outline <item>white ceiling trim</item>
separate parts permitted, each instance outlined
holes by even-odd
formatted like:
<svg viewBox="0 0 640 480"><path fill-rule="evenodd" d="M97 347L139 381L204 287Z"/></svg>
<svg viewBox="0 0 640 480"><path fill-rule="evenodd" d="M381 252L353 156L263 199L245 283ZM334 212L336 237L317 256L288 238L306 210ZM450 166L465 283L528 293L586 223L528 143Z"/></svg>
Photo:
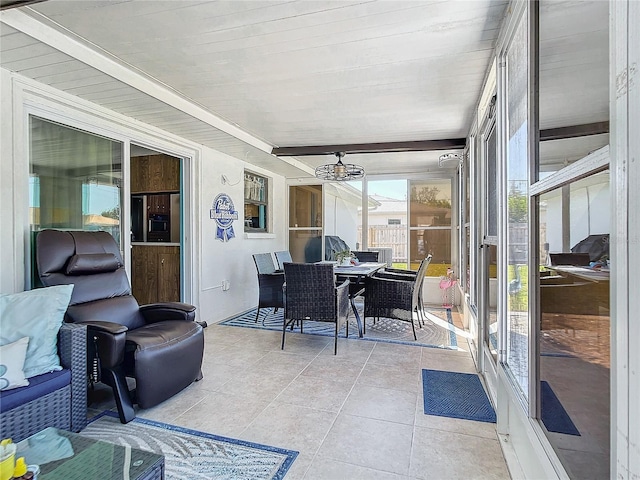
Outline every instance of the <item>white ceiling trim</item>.
<svg viewBox="0 0 640 480"><path fill-rule="evenodd" d="M277 157L284 162L312 176L316 175L315 174L315 169L311 167L305 163L299 160L295 157L287 156Z"/></svg>
<svg viewBox="0 0 640 480"><path fill-rule="evenodd" d="M64 33L17 9L13 9L9 11L3 11L0 17L1 21L15 29L56 49L144 93L185 113L266 153L270 154L273 146L251 135L237 126L225 120L202 108L168 88L136 72L69 36L70 32ZM37 12L31 10L32 15L41 15Z"/></svg>

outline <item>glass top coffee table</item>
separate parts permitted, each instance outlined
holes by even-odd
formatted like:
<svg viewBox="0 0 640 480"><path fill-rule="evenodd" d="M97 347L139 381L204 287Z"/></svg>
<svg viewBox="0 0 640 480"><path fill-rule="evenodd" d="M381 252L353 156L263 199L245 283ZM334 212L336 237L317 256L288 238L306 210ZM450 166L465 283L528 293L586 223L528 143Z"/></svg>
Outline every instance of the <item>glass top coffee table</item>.
<svg viewBox="0 0 640 480"><path fill-rule="evenodd" d="M49 427L18 443L17 447L16 458L24 456L27 464L37 464L40 468L39 480L69 480L108 479L139 480L160 480L164 478L164 456L126 446L122 446L107 442L90 439L74 433Z"/></svg>

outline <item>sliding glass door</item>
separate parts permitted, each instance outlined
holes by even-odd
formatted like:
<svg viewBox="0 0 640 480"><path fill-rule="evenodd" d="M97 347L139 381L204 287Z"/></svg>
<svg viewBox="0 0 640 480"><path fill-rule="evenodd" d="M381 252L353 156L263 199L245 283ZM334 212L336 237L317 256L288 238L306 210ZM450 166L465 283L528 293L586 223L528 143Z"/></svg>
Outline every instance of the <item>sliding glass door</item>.
<svg viewBox="0 0 640 480"><path fill-rule="evenodd" d="M32 255L35 249L35 236L38 231L48 228L71 230L102 230L111 233L122 249L122 171L123 143L33 116L30 119L30 156L29 209ZM31 284L37 285L37 274L32 260Z"/></svg>
<svg viewBox="0 0 640 480"><path fill-rule="evenodd" d="M320 261L324 258L323 245L323 185L297 185L289 187L289 250L294 262L315 262Z"/></svg>

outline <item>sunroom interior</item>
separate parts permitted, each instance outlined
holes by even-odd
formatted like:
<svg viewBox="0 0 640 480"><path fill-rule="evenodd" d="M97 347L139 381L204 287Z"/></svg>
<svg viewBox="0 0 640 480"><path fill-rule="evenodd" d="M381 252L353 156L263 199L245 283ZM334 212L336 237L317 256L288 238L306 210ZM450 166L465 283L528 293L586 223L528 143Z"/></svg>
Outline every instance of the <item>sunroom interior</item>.
<svg viewBox="0 0 640 480"><path fill-rule="evenodd" d="M162 254L177 261L178 282L157 291L198 306L200 319L212 325L254 308L257 291L251 253L289 249L295 262L326 259L326 236L340 237L354 250L387 249L392 266L415 270L424 256L433 255L423 288L426 305L443 304L439 282L447 275L457 280L452 301L470 355L498 412L497 434L507 436L524 424L525 437L537 437L535 454L516 444L515 460L505 453L512 474L553 474L575 478L605 478L610 472L610 415L611 345L608 238L611 231L609 152L609 2L598 1L482 2L89 2L45 1L3 10L0 17L3 114L3 159L3 184L14 193L10 208L2 206L3 219L19 212L2 241L20 245L2 278L2 292L38 287L32 256L32 234L43 228L108 230L118 240L133 283L137 259L151 232L135 235L135 203L153 201L145 188L134 189L134 165L149 158L172 158L179 172L180 184L161 190L178 196L177 242ZM343 162L362 166L367 175L352 182L319 181L314 175L315 168L336 162L336 152L345 152ZM216 228L211 219L216 196L223 191L235 200L239 218L232 237ZM579 243L596 236L602 248L586 262L598 268L595 276L583 272L585 265L554 263L551 255L578 252ZM559 401L572 419L574 428L559 434L545 427L545 402ZM141 295L155 299L143 281L137 287Z"/></svg>

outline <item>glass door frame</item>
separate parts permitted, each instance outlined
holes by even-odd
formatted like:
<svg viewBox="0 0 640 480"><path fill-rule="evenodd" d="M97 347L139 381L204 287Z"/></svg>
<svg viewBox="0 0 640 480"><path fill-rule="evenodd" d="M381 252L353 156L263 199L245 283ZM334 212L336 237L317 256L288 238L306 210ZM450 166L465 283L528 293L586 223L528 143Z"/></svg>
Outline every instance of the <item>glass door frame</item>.
<svg viewBox="0 0 640 480"><path fill-rule="evenodd" d="M187 303L193 303L194 283L190 274L194 270L188 266L187 259L192 257L194 247L193 243L185 240L190 230L189 225L193 225L193 221L188 214L189 210L184 206L191 205L194 189L194 183L192 173L193 166L192 157L177 153L169 149L156 146L153 142L139 141L130 137L125 143L125 147L127 166L126 196L125 196L127 212L131 212L131 198L130 183L131 145L140 147L173 157L180 161L180 209L179 213L180 223L179 241L180 263L180 300ZM129 278L132 279L132 261L131 256L132 248L130 235L126 235L128 244L127 253L124 257ZM127 215L128 227L130 232L130 215Z"/></svg>
<svg viewBox="0 0 640 480"><path fill-rule="evenodd" d="M324 182L320 181L313 181L311 178L308 182L300 181L288 181L285 183L286 193L286 213L287 217L286 222L286 249L291 251L290 239L292 231L312 232L316 231L320 233L321 243L321 260L325 259L325 232L326 216L325 193ZM322 214L321 218L322 224L321 226L305 226L301 227L295 226L291 226L290 210L291 202L291 188L296 187L310 187L308 186L320 187L321 191L321 196ZM294 257L294 262L296 261Z"/></svg>
<svg viewBox="0 0 640 480"><path fill-rule="evenodd" d="M482 122L477 143L477 165L479 175L476 176L476 190L479 194L480 201L476 212L476 227L479 231L478 240L477 267L478 282L477 287L477 315L478 331L475 340L479 349L477 357L478 369L484 376L488 386L489 393L495 398L497 390L497 366L501 359L503 348L502 322L500 316L502 311L501 304L500 285L501 279L500 270L502 266L502 246L501 237L502 223L501 207L502 203L501 148L501 125L497 117L499 102L496 89L494 89L494 100L486 110L486 114ZM493 357L487 340L489 335L490 290L489 251L490 247L495 247L497 251L496 320L497 357ZM496 191L495 196L496 201L495 210L495 232L490 232L489 225L488 191L489 187L488 144L491 134L495 134L495 187Z"/></svg>
<svg viewBox="0 0 640 480"><path fill-rule="evenodd" d="M123 233L131 230L130 216L122 213L130 211L130 193L129 174L130 162L129 156L130 148L130 138L106 128L102 128L95 123L87 123L48 109L41 108L41 106L25 102L24 115L24 137L26 156L25 166L27 179L30 175L32 153L31 148L31 135L30 126L32 117L55 123L63 127L81 131L87 134L102 137L121 144L122 148L121 159L120 212L120 235L121 241L119 246L121 255L125 264L126 273L131 279L131 260L130 251L131 245L130 236ZM24 288L28 290L32 288L32 271L33 271L29 220L26 224L25 251L30 253L25 256ZM26 204L28 209L29 202L27 200Z"/></svg>
<svg viewBox="0 0 640 480"><path fill-rule="evenodd" d="M130 212L130 157L131 143L176 157L181 160L181 190L184 194L181 198L181 231L180 236L181 250L181 298L184 303L198 304L198 271L195 259L195 181L195 160L198 156L198 152L185 145L163 140L150 132L134 131L131 127L113 124L110 120L99 115L88 115L75 109L73 105L55 103L53 109L49 100L40 96L31 99L31 93L25 91L21 102L23 122L22 127L22 138L24 151L28 152L21 168L28 179L30 167L31 137L29 127L31 117L33 116L93 135L104 137L122 143L121 215L120 223L121 229L121 252L128 278L132 278L131 236L123 233L131 230L131 216L122 212ZM24 251L30 253L24 257L24 289L31 289L31 245L29 231L29 220L25 224ZM28 219L28 183L26 182L24 196L27 200L25 204L25 219Z"/></svg>
<svg viewBox="0 0 640 480"><path fill-rule="evenodd" d="M478 313L478 292L480 240L481 236L478 229L479 221L479 209L477 203L470 199L479 198L479 160L477 131L468 138L468 156L465 160L465 164L468 171L469 180L463 190L469 189L469 210L468 215L464 215L465 229L469 228L469 244L461 243L465 246L469 260L469 285L466 297L468 310L471 352L478 369L480 365L479 358L480 347L478 342L480 329Z"/></svg>

